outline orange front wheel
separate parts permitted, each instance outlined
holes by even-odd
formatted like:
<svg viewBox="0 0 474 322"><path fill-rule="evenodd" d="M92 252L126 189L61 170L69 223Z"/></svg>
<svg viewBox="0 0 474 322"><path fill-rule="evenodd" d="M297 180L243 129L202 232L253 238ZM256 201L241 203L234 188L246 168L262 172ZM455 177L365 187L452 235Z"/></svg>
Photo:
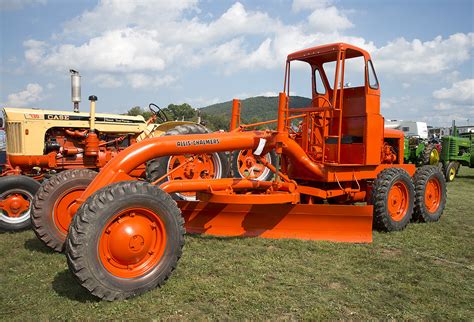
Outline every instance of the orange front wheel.
<svg viewBox="0 0 474 322"><path fill-rule="evenodd" d="M70 270L84 287L97 297L107 300L122 299L138 295L161 285L165 282L175 268L181 255L184 242L184 221L176 204L166 192L149 183L141 181L126 181L110 185L92 195L77 212L73 220L66 244L66 255Z"/></svg>

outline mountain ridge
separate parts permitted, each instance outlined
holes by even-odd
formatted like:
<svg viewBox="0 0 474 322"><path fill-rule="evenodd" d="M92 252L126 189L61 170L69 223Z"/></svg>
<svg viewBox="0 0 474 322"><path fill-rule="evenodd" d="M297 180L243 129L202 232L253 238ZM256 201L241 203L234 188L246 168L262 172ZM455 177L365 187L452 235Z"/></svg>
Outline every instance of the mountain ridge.
<svg viewBox="0 0 474 322"><path fill-rule="evenodd" d="M278 102L278 97L276 96L269 97L265 96L257 96L241 100L241 123L251 123L275 119L277 118ZM217 127L228 129L228 125L230 121L232 108L232 100L214 104L199 109L204 119L206 119ZM311 105L311 99L299 96L290 96L290 108L297 108L306 107Z"/></svg>

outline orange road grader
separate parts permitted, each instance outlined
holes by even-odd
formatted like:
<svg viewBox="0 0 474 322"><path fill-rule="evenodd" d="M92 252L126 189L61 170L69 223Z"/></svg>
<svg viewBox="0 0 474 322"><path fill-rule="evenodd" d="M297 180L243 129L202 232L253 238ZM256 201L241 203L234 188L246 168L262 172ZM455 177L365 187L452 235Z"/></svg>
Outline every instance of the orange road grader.
<svg viewBox="0 0 474 322"><path fill-rule="evenodd" d="M90 96L91 106L90 113L79 112L80 92L80 75L75 71L71 71L72 97L74 111L61 111L4 107L3 112L6 125L7 147L7 162L1 165L0 188L0 230L7 231L21 230L30 226L31 203L43 180L49 181L49 186L54 187L60 182L68 182L72 190L65 199L61 199L57 206L61 209L79 197L86 186L103 166L125 148L140 141L154 136L196 133L208 133L207 129L201 125L185 121L170 121L165 113L155 104L148 105L153 117L146 121L142 116L133 116L95 113L97 96ZM179 172L175 172L174 177L195 178L219 178L227 176L228 169L227 158L224 154L215 153L210 155L201 155ZM163 169L177 167L184 157L176 156L153 161L135 168L131 176L152 179ZM63 240L67 233L70 217L56 216L53 227ZM186 199L192 198L193 194L179 195ZM73 168L61 175L56 174Z"/></svg>
<svg viewBox="0 0 474 322"><path fill-rule="evenodd" d="M401 131L384 129L384 120L380 113L380 88L369 53L349 44L337 43L307 49L290 54L287 58L283 92L279 94L278 119L269 122L276 122L276 130L257 131L240 123L240 101L234 101L230 132L155 137L135 144L122 151L105 166L67 210L74 215L65 244L65 251L69 268L80 284L97 297L107 300L122 299L137 295L162 285L176 267L182 252L185 232L225 236L280 238L294 238L343 242L372 242L372 226L387 231L402 230L410 221L433 222L441 217L446 201L446 186L444 177L436 167L426 166L416 169L414 165L403 163L404 136ZM137 167L154 159L172 155L189 155L183 166L194 159L193 154L251 150L257 159L271 151L277 154L275 166L262 158L260 161L274 173L274 179L267 181L244 179L188 179L146 182L131 175ZM311 71L312 105L304 108L289 109L290 76L291 66L297 62L308 64ZM343 85L354 59L361 60L362 84L358 86ZM175 202L170 194L196 192L199 200ZM55 199L46 199L38 192L34 202L33 215ZM67 183L63 183L63 195L68 195ZM170 169L163 177L172 175Z"/></svg>

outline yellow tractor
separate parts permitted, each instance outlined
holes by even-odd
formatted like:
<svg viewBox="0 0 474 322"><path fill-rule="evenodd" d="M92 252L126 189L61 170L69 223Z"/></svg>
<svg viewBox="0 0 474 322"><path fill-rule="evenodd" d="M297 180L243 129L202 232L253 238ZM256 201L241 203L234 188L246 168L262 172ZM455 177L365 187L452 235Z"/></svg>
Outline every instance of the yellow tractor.
<svg viewBox="0 0 474 322"><path fill-rule="evenodd" d="M147 138L177 133L195 134L208 132L204 126L193 122L168 120L167 115L155 104L148 105L153 116L147 121L141 116L133 116L95 113L96 96L90 96L90 113L79 112L80 91L79 74L71 70L72 96L75 111L62 111L5 107L3 110L7 145L6 150L6 159L1 166L0 189L0 230L7 231L20 230L30 226L31 201L38 190L42 181L50 179L54 175L65 170L71 170L54 180L62 179L71 182L71 189L80 189L85 183L90 181L101 168L122 150L131 145ZM186 178L219 178L227 175L228 167L225 155L217 153L196 158L194 168L200 168L200 173L191 170L189 164ZM159 169L179 166L179 160L175 157L164 160L151 160L148 165L143 164L135 169L134 176L143 178L154 179ZM64 223L52 213L52 221L57 227L67 227L70 222ZM65 200L60 204L67 209L69 200ZM180 195L184 200L193 196Z"/></svg>

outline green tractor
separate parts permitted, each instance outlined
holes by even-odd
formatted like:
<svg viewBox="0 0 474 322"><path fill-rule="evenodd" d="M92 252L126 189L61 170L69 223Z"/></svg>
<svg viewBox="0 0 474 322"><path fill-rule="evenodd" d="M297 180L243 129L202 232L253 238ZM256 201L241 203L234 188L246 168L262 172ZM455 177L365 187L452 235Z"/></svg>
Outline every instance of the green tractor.
<svg viewBox="0 0 474 322"><path fill-rule="evenodd" d="M441 163L442 161L445 176L447 182L453 181L457 174L461 165L471 167L469 168L474 168L474 133L468 133L458 134L454 127L453 136L446 136L442 138Z"/></svg>
<svg viewBox="0 0 474 322"><path fill-rule="evenodd" d="M440 152L438 147L435 143L431 143L425 139L423 139L417 136L410 137L405 137L404 144L404 162L414 164L418 166L427 165L438 165L440 158Z"/></svg>

